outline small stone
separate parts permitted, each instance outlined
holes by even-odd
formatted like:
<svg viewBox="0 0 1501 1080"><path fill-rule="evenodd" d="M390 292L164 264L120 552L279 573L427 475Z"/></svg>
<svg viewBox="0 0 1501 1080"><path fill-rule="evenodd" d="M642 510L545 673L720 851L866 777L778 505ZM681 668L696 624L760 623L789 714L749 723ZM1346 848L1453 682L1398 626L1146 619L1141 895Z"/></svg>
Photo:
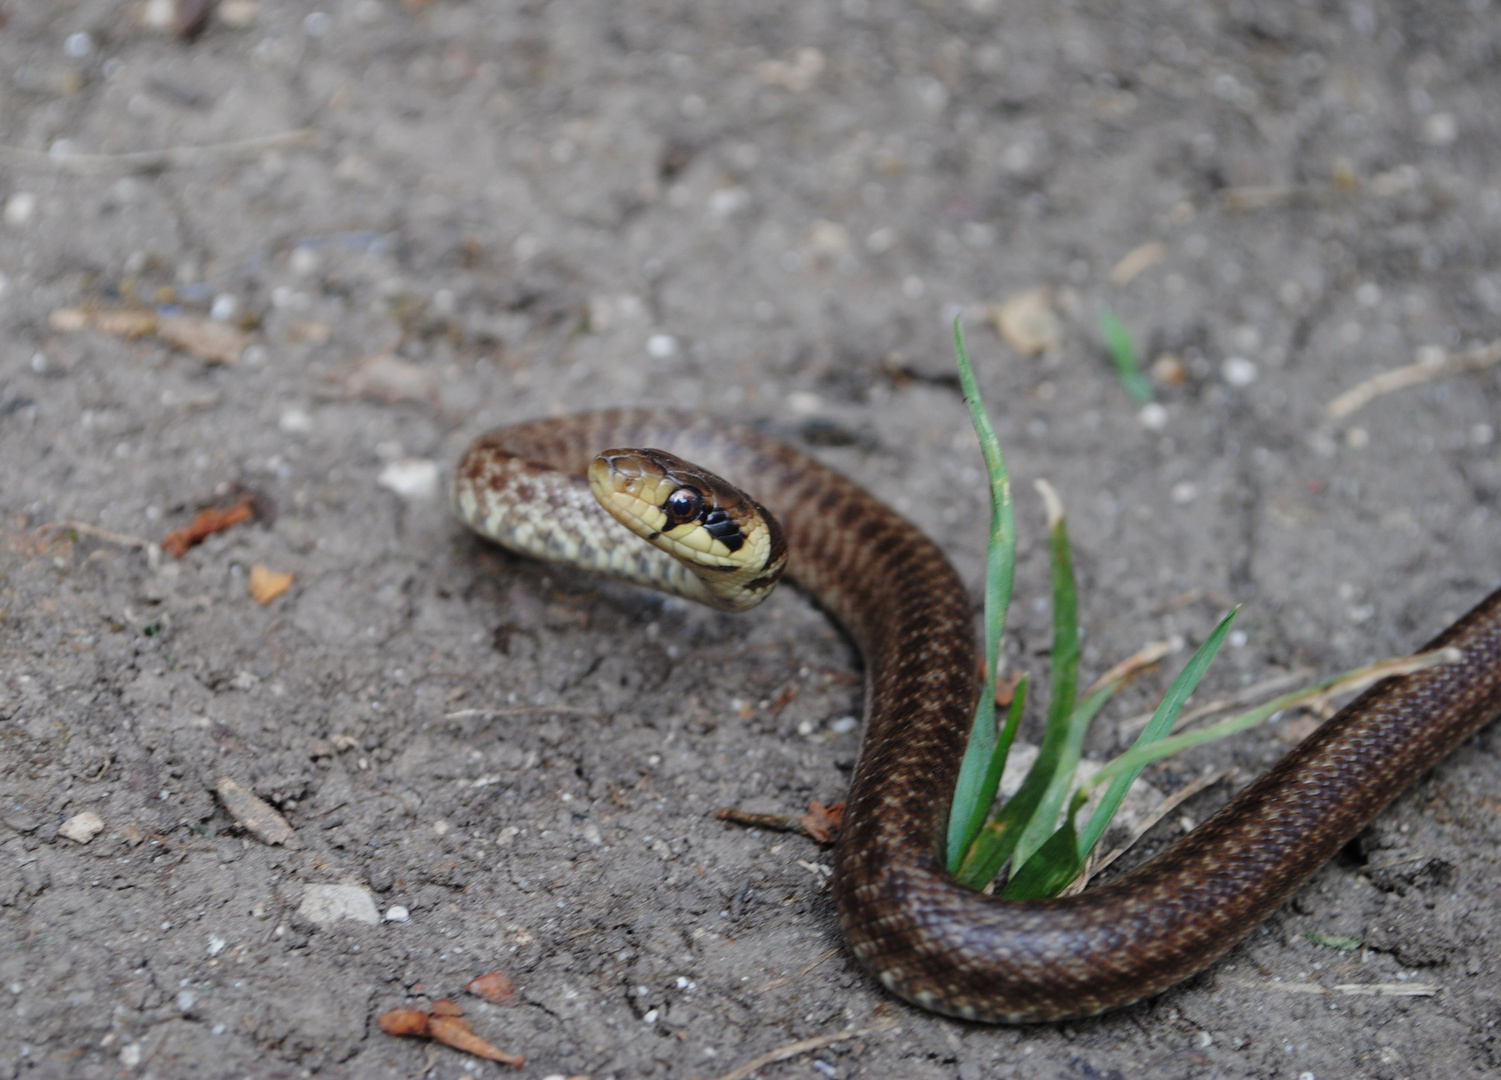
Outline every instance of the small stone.
<svg viewBox="0 0 1501 1080"><path fill-rule="evenodd" d="M437 462L428 459L404 458L390 463L383 468L378 478L378 484L406 499L429 499L438 495L440 468Z"/></svg>
<svg viewBox="0 0 1501 1080"><path fill-rule="evenodd" d="M1225 360L1222 367L1222 373L1225 380L1229 385L1239 388L1247 387L1256 381L1258 372L1256 364L1252 361L1243 357L1230 357Z"/></svg>
<svg viewBox="0 0 1501 1080"><path fill-rule="evenodd" d="M678 348L677 340L672 336L667 334L654 334L647 341L647 351L650 356L656 359L666 359L676 355Z"/></svg>
<svg viewBox="0 0 1501 1080"><path fill-rule="evenodd" d="M105 823L99 815L88 810L67 819L58 829L58 833L66 838L81 844L87 844L100 832L104 829Z"/></svg>
<svg viewBox="0 0 1501 1080"><path fill-rule="evenodd" d="M1198 488L1196 484L1190 481L1181 481L1172 487L1170 495L1173 502L1180 505L1185 505L1194 501L1198 494Z"/></svg>
<svg viewBox="0 0 1501 1080"><path fill-rule="evenodd" d="M283 432L295 434L303 434L313 430L314 424L312 417L306 411L296 408L289 408L282 413L278 422L278 426Z"/></svg>
<svg viewBox="0 0 1501 1080"><path fill-rule="evenodd" d="M1145 405L1138 414L1138 421L1145 429L1153 431L1159 431L1166 427L1169 417L1167 409L1159 403L1152 402Z"/></svg>
<svg viewBox="0 0 1501 1080"><path fill-rule="evenodd" d="M410 912L405 906L397 905L393 905L385 911L384 921L394 923L406 923L410 921Z"/></svg>
<svg viewBox="0 0 1501 1080"><path fill-rule="evenodd" d="M12 194L6 201L4 209L4 220L7 225L15 227L21 227L28 223L34 214L37 207L38 200L36 195L30 192L20 191Z"/></svg>
<svg viewBox="0 0 1501 1080"><path fill-rule="evenodd" d="M312 885L307 888L297 913L317 925L329 925L344 919L349 919L369 925L377 925L381 920L371 892L360 885Z"/></svg>

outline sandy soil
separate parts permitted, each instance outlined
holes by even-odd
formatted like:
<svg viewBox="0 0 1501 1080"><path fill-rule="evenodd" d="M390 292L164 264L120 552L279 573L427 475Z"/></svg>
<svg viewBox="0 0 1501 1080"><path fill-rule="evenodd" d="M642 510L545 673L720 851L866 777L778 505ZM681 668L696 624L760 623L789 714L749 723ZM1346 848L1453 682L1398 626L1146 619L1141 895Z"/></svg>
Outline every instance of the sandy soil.
<svg viewBox="0 0 1501 1080"><path fill-rule="evenodd" d="M378 1030L379 1012L453 996L484 1037L529 1059L521 1076L715 1077L797 1039L864 1033L760 1070L763 1077L1463 1077L1501 1070L1501 737L1493 726L1424 778L1339 859L1209 973L1151 1001L1096 1021L1021 1029L972 1026L926 1015L884 995L842 950L816 845L716 822L720 804L787 814L840 797L858 745L859 658L807 599L789 590L749 617L725 617L509 558L461 531L434 484L477 432L511 419L652 400L742 414L810 448L925 524L978 590L987 504L953 376L946 320L967 310L977 363L1017 480L1024 536L1009 662L1046 674L1046 555L1033 479L1047 477L1068 503L1082 580L1088 678L1154 638L1201 639L1229 599L1246 606L1206 695L1305 667L1325 673L1415 646L1498 585L1498 369L1433 378L1330 421L1325 404L1372 374L1490 342L1501 323L1501 12L1489 4L1109 2L506 3L228 0L194 43L151 25L162 4L3 0L0 74L0 668L0 1077L462 1076L508 1070ZM1169 791L1214 762L1255 773L1299 736L1292 718L1151 773ZM1042 285L1059 322L1044 354L1025 357L986 326L986 307ZM1100 343L1099 314L1118 312L1157 371L1157 409L1123 394ZM263 513L175 559L138 546L251 492ZM299 846L268 846L235 821L214 792L229 776L284 813ZM1089 752L1109 756L1180 660L1134 686L1100 724ZM1224 783L1187 803L1148 838L1154 851L1228 796ZM289 591L262 607L246 589L252 566L296 575ZM311 903L326 885L353 885L356 916L332 922ZM492 1005L464 988L491 969L514 979L515 1001ZM249 337L214 346L200 337L210 312ZM196 154L102 158L303 132ZM1428 988L1430 996L1351 995L1344 984ZM66 838L86 812L104 824L87 844ZM1359 940L1354 953L1315 944L1310 934Z"/></svg>

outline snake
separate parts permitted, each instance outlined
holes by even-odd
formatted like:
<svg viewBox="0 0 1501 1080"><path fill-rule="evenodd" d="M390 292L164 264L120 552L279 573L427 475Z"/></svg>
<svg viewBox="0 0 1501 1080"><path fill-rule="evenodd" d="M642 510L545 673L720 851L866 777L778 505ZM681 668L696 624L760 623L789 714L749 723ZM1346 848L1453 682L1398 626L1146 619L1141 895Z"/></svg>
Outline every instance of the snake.
<svg viewBox="0 0 1501 1080"><path fill-rule="evenodd" d="M1278 907L1401 792L1457 745L1501 713L1501 589L1487 597L1425 647L1459 649L1458 661L1375 684L1164 852L1102 885L1048 900L1007 901L961 886L944 869L945 825L979 687L974 605L951 561L921 529L839 472L752 427L697 413L621 409L517 424L481 435L460 459L450 486L458 517L479 534L526 556L591 569L730 610L767 591L781 569L847 632L864 659L865 709L861 747L851 776L833 859L832 897L852 955L889 991L926 1010L991 1023L1047 1022L1091 1016L1150 997L1208 968ZM959 485L926 491L916 516L926 521L961 496Z"/></svg>

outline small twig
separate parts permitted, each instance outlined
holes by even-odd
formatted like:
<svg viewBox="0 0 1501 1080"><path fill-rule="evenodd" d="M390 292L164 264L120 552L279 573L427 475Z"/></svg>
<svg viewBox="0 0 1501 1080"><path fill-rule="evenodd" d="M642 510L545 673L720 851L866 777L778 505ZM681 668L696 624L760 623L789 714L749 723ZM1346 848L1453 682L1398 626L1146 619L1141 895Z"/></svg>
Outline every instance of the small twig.
<svg viewBox="0 0 1501 1080"><path fill-rule="evenodd" d="M83 779L90 782L96 782L104 777L113 762L113 758L112 753L107 753L103 763L93 774L84 774Z"/></svg>
<svg viewBox="0 0 1501 1080"><path fill-rule="evenodd" d="M1337 984L1330 986L1309 982L1276 982L1230 979L1233 984L1253 989L1276 990L1291 993L1328 995L1337 994L1356 996L1428 997L1434 996L1442 990L1440 985L1421 983L1375 983Z"/></svg>
<svg viewBox="0 0 1501 1080"><path fill-rule="evenodd" d="M1326 417L1332 420L1339 420L1357 411L1378 397L1419 384L1443 375L1481 370L1501 361L1501 340L1457 355L1442 356L1435 361L1418 363L1394 369L1373 377L1340 394L1325 406Z"/></svg>
<svg viewBox="0 0 1501 1080"><path fill-rule="evenodd" d="M889 1019L860 1029L850 1029L833 1035L821 1036L797 1041L766 1053L729 1072L723 1074L715 1080L745 1080L758 1070L768 1065L793 1058L802 1054L822 1049L843 1041L895 1030L898 1023L893 1019Z"/></svg>
<svg viewBox="0 0 1501 1080"><path fill-rule="evenodd" d="M156 546L153 542L134 536L114 532L78 520L62 520L42 524L37 527L37 532L43 532L64 529L87 535L119 545L147 551Z"/></svg>
<svg viewBox="0 0 1501 1080"><path fill-rule="evenodd" d="M481 717L491 719L529 715L573 715L600 719L600 714L588 709L559 705L543 706L538 705L501 709L490 709L468 708L445 714L443 718L447 720Z"/></svg>
<svg viewBox="0 0 1501 1080"><path fill-rule="evenodd" d="M807 834L800 819L781 815L749 812L733 807L723 807L715 812L715 818L736 824L782 832Z"/></svg>
<svg viewBox="0 0 1501 1080"><path fill-rule="evenodd" d="M1070 886L1071 891L1081 891L1091 878L1110 865L1129 850L1148 831L1183 802L1216 783L1235 771L1232 767L1206 774L1167 796L1138 824L1126 842L1097 861L1093 860L1076 882L1077 888Z"/></svg>
<svg viewBox="0 0 1501 1080"><path fill-rule="evenodd" d="M1154 616L1162 616L1205 599L1221 608L1234 607L1234 601L1212 590L1196 587L1185 592L1171 599L1149 613Z"/></svg>
<svg viewBox="0 0 1501 1080"><path fill-rule="evenodd" d="M1158 662L1181 647L1181 642L1165 641L1156 641L1148 644L1138 651L1115 665L1101 676L1081 695L1087 697L1103 687L1113 682L1123 682L1141 670Z"/></svg>
<svg viewBox="0 0 1501 1080"><path fill-rule="evenodd" d="M316 136L315 129L305 128L247 139L196 146L176 146L161 149L113 154L54 153L0 145L0 166L56 171L81 175L104 175L120 172L154 172L177 168L192 167L206 162L249 160L271 151L310 144Z"/></svg>

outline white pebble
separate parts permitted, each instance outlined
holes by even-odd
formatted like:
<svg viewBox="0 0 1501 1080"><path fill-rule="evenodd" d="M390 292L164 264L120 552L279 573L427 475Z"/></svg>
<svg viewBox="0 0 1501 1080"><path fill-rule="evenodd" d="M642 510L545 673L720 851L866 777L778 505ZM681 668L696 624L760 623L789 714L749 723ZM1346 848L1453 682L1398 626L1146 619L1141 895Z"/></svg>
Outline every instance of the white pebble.
<svg viewBox="0 0 1501 1080"><path fill-rule="evenodd" d="M678 349L678 342L672 335L664 334L655 334L648 339L646 347L649 355L657 359L665 359L674 356Z"/></svg>
<svg viewBox="0 0 1501 1080"><path fill-rule="evenodd" d="M1247 387L1256 381L1258 374L1257 365L1252 361L1243 357L1230 357L1225 360L1222 367L1222 373L1225 380L1229 385L1236 387Z"/></svg>
<svg viewBox="0 0 1501 1080"><path fill-rule="evenodd" d="M378 924L380 918L371 893L365 888L355 885L309 885L298 911L300 915L319 925L326 925L345 919L349 919L370 925Z"/></svg>
<svg viewBox="0 0 1501 1080"><path fill-rule="evenodd" d="M412 499L427 499L436 496L439 486L440 469L438 463L429 459L405 458L388 463L382 470L378 478L379 485L405 498Z"/></svg>
<svg viewBox="0 0 1501 1080"><path fill-rule="evenodd" d="M64 51L71 58L80 59L88 56L94 50L94 41L89 33L81 32L69 35L64 44Z"/></svg>
<svg viewBox="0 0 1501 1080"><path fill-rule="evenodd" d="M6 224L15 227L19 227L28 223L34 215L38 200L34 193L23 191L14 192L7 200L4 209L4 219Z"/></svg>
<svg viewBox="0 0 1501 1080"><path fill-rule="evenodd" d="M217 321L226 322L232 319L239 313L239 301L233 294L221 293L214 298L210 311L211 318Z"/></svg>
<svg viewBox="0 0 1501 1080"><path fill-rule="evenodd" d="M59 834L80 844L88 844L104 827L105 823L99 815L88 810L66 820L58 829Z"/></svg>
<svg viewBox="0 0 1501 1080"><path fill-rule="evenodd" d="M832 721L829 726L831 731L837 734L844 734L854 730L858 723L857 719L853 716L845 716Z"/></svg>
<svg viewBox="0 0 1501 1080"><path fill-rule="evenodd" d="M410 921L410 912L406 907L399 905L392 905L386 912L384 916L384 921L394 923L406 923Z"/></svg>
<svg viewBox="0 0 1501 1080"><path fill-rule="evenodd" d="M122 1065L127 1068L133 1068L139 1065L143 1056L143 1050L140 1043L130 1043L123 1047L119 1054L119 1059Z"/></svg>
<svg viewBox="0 0 1501 1080"><path fill-rule="evenodd" d="M307 412L297 408L289 408L282 413L278 422L279 429L288 433L306 433L313 429L313 419Z"/></svg>
<svg viewBox="0 0 1501 1080"><path fill-rule="evenodd" d="M1198 487L1194 482L1184 480L1174 485L1171 490L1170 495L1173 502L1180 505L1191 503L1198 496Z"/></svg>
<svg viewBox="0 0 1501 1080"><path fill-rule="evenodd" d="M1153 431L1164 430L1169 418L1167 409L1161 404L1156 402L1150 402L1141 409L1138 415L1138 421L1145 429Z"/></svg>
<svg viewBox="0 0 1501 1080"><path fill-rule="evenodd" d="M215 935L210 937L209 941L208 954L211 957L219 955L226 946L227 942L224 938Z"/></svg>

